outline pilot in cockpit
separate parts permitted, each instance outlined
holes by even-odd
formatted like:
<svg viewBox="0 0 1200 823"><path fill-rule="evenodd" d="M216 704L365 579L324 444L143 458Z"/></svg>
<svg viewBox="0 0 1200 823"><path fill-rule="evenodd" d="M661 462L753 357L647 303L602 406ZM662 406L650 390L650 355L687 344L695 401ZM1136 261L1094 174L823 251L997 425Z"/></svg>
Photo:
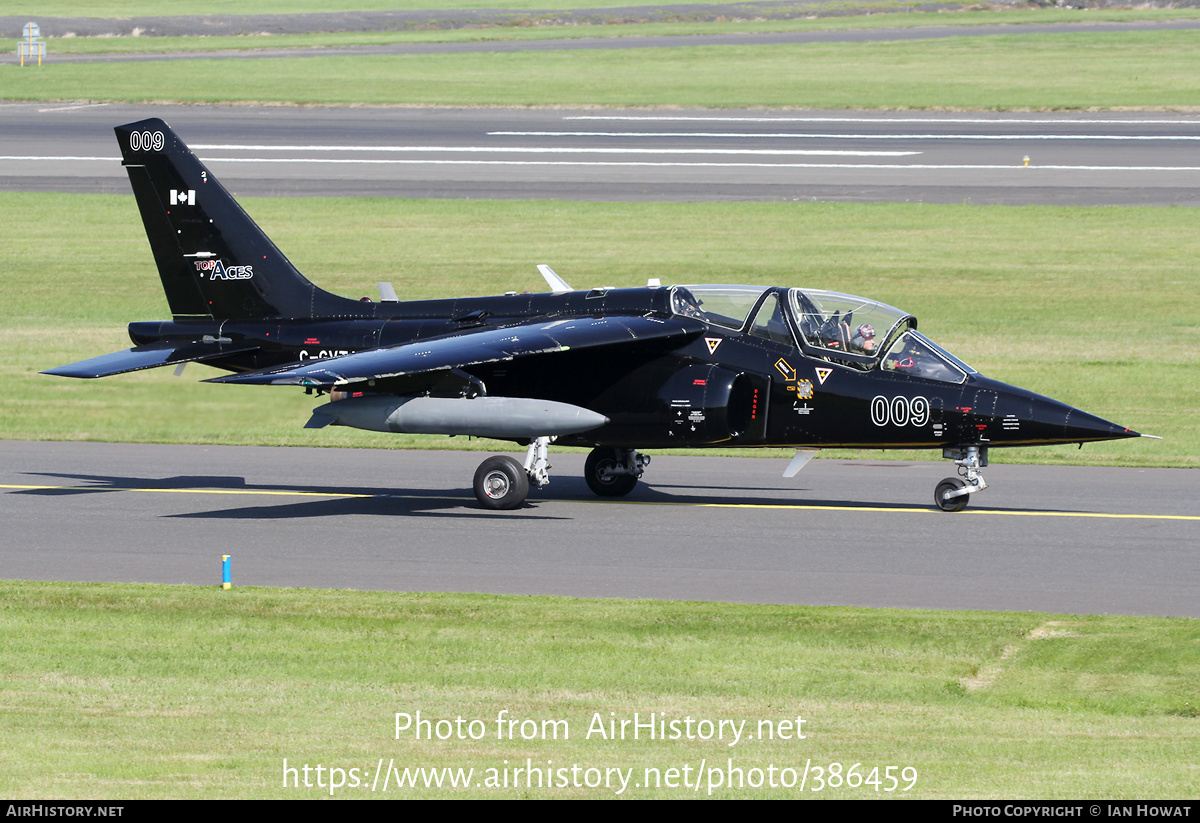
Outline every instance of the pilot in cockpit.
<svg viewBox="0 0 1200 823"><path fill-rule="evenodd" d="M861 352L867 354L874 354L876 349L875 330L871 325L863 323L856 327L850 339L850 346L851 350Z"/></svg>
<svg viewBox="0 0 1200 823"><path fill-rule="evenodd" d="M871 325L864 323L851 328L851 312L839 320L838 311L821 326L820 335L825 348L840 349L847 352L873 355L876 349L875 330Z"/></svg>

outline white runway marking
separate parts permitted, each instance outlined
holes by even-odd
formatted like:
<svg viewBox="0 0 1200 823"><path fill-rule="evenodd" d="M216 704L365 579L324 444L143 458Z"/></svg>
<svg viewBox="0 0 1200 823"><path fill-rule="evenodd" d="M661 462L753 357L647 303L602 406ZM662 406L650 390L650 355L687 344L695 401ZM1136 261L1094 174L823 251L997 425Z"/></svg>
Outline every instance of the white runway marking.
<svg viewBox="0 0 1200 823"><path fill-rule="evenodd" d="M82 104L65 105L54 107L36 109L38 113L50 113L62 111L72 111L85 108L103 107L110 104L105 103L86 103Z"/></svg>
<svg viewBox="0 0 1200 823"><path fill-rule="evenodd" d="M1010 119L971 117L938 118L928 117L845 117L823 116L791 117L784 116L764 117L622 115L581 115L563 117L564 121L690 122L722 122L745 123L783 122L810 123L882 123L979 124L993 126L1016 124L1079 126L1108 125L1179 125L1200 126L1200 118L1171 120L1159 119L1138 120L1063 118Z"/></svg>
<svg viewBox="0 0 1200 823"><path fill-rule="evenodd" d="M642 138L648 137L703 138L750 138L797 139L862 140L1007 140L1136 141L1200 141L1200 135L1085 135L1031 134L883 134L775 132L771 133L719 132L626 132L501 131L489 132L489 136L593 137Z"/></svg>
<svg viewBox="0 0 1200 823"><path fill-rule="evenodd" d="M450 153L557 154L717 154L740 155L857 156L908 156L922 153L918 151L871 151L808 149L762 149L636 148L604 147L583 148L575 147L454 147L432 146L392 146L384 147L362 146L280 146L202 144L192 147L197 150L216 150L290 152L309 152Z"/></svg>
<svg viewBox="0 0 1200 823"><path fill-rule="evenodd" d="M344 165L357 164L392 165L568 166L585 167L673 167L752 168L842 169L887 170L1018 170L1029 175L1044 170L1092 172L1099 171L1143 172L1152 171L1175 172L1198 172L1200 166L1107 166L1085 165L1032 165L1025 168L1021 163L1005 164L890 164L868 163L803 163L644 161L463 160L430 159L334 158L281 158L213 157L206 160L212 163L235 163ZM76 156L0 156L0 161L16 161L29 162L106 161L118 163L120 158Z"/></svg>
<svg viewBox="0 0 1200 823"><path fill-rule="evenodd" d="M119 163L121 159L120 157L88 156L0 156L0 160L19 161L50 161L54 162L65 161L105 161Z"/></svg>

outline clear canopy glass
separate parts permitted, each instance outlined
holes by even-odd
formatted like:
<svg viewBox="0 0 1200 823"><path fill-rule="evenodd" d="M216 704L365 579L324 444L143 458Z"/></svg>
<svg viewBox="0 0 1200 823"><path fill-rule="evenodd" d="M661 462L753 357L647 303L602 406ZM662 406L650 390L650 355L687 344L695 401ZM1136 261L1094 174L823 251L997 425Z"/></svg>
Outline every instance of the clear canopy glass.
<svg viewBox="0 0 1200 823"><path fill-rule="evenodd" d="M715 324L738 330L742 329L750 312L766 289L762 287L730 285L692 285L675 287L672 297L672 308L675 313L699 318Z"/></svg>
<svg viewBox="0 0 1200 823"><path fill-rule="evenodd" d="M791 289L789 293L792 310L802 336L810 346L828 351L875 357L900 329L909 325L915 326L915 319L907 313L888 305L857 296L828 291Z"/></svg>
<svg viewBox="0 0 1200 823"><path fill-rule="evenodd" d="M806 354L860 370L881 369L940 381L961 383L975 370L916 331L917 318L899 309L867 298L830 291L794 288L772 290L751 320L751 313L768 290L762 287L729 285L694 285L676 287L672 295L672 309L676 314L695 317L723 327L744 331L787 345L799 345Z"/></svg>

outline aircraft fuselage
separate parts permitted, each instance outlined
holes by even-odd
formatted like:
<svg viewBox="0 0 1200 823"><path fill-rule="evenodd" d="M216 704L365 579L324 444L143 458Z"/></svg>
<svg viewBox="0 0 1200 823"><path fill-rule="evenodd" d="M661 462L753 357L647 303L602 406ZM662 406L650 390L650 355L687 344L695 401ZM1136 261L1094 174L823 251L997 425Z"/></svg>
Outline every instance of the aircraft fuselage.
<svg viewBox="0 0 1200 823"><path fill-rule="evenodd" d="M971 372L960 384L925 378L894 369L867 368L807 353L795 345L705 322L681 342L656 340L626 342L619 357L606 347L567 350L528 362L515 358L463 368L491 395L540 398L580 406L604 415L611 422L593 431L558 438L563 444L653 448L719 445L754 447L950 448L972 444L985 447L1042 445L1107 439L1135 434L1046 397ZM235 372L259 371L335 358L349 354L543 321L549 323L575 318L670 316L670 287L582 291L563 294L512 294L481 298L383 303L352 303L359 316L286 320L190 319L129 324L130 337L136 344L208 342L211 351L226 349L229 354L205 358L209 365ZM444 382L435 372L404 380L402 393L461 396L461 381ZM312 383L315 388L370 393L382 387L356 383L339 385Z"/></svg>

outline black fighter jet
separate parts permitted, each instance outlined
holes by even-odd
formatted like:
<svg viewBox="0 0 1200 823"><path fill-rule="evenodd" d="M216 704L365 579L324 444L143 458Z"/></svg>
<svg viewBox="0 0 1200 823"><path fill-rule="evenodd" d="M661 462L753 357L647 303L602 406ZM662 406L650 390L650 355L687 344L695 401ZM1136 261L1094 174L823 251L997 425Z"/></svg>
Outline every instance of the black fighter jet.
<svg viewBox="0 0 1200 823"><path fill-rule="evenodd" d="M522 505L530 487L547 484L549 443L594 447L586 462L586 482L597 495L620 496L631 492L651 460L637 449L713 446L797 448L785 476L793 476L819 448L936 448L958 465L958 474L937 484L934 502L945 511L960 511L983 488L989 448L1070 443L1136 437L1140 434L1032 392L988 379L917 331L917 318L891 306L852 295L808 288L700 285L573 290L547 267L539 266L551 292L399 302L389 284L380 284L381 302L362 302L325 292L301 275L163 120L150 118L114 129L174 319L129 324L133 348L48 370L46 374L92 378L196 361L235 373L210 382L297 386L330 399L312 413L308 428L341 425L377 431L490 437L529 446L523 463L505 455L487 458L473 477L475 494L484 508L509 509Z"/></svg>

